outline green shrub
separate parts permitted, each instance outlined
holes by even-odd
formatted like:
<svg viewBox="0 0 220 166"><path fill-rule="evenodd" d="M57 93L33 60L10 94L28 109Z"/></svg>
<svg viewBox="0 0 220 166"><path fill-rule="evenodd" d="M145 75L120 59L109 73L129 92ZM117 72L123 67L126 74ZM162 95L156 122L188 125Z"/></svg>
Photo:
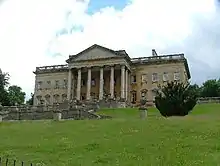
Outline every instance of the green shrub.
<svg viewBox="0 0 220 166"><path fill-rule="evenodd" d="M189 112L193 109L197 102L197 94L196 92L191 85L187 84L180 83L174 82L170 82L166 85L160 88L159 89L155 98L155 102L156 108L160 111L161 115L166 117L173 116L183 116L188 115Z"/></svg>

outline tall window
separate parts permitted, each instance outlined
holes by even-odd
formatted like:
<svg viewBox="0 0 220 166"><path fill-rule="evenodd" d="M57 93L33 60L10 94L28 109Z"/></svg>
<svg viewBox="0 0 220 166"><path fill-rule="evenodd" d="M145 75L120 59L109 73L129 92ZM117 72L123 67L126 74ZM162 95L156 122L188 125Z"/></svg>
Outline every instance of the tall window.
<svg viewBox="0 0 220 166"><path fill-rule="evenodd" d="M180 72L174 72L174 80L176 81L180 80Z"/></svg>
<svg viewBox="0 0 220 166"><path fill-rule="evenodd" d="M145 82L146 84L147 80L147 74L142 74L141 80L143 84Z"/></svg>
<svg viewBox="0 0 220 166"><path fill-rule="evenodd" d="M81 82L81 86L85 86L86 83L84 79L82 79Z"/></svg>
<svg viewBox="0 0 220 166"><path fill-rule="evenodd" d="M51 81L47 81L46 89L50 89L51 87Z"/></svg>
<svg viewBox="0 0 220 166"><path fill-rule="evenodd" d="M96 83L95 79L92 79L91 81L91 85L94 86L96 85Z"/></svg>
<svg viewBox="0 0 220 166"><path fill-rule="evenodd" d="M145 89L141 90L141 97L142 99L146 99L147 97L147 91L148 90Z"/></svg>
<svg viewBox="0 0 220 166"><path fill-rule="evenodd" d="M37 88L36 86L37 90L41 90L42 88L42 81L39 81L37 84Z"/></svg>
<svg viewBox="0 0 220 166"><path fill-rule="evenodd" d="M131 101L134 105L136 102L137 92L135 91L133 91L131 95Z"/></svg>
<svg viewBox="0 0 220 166"><path fill-rule="evenodd" d="M55 83L55 89L59 89L59 80L56 80Z"/></svg>
<svg viewBox="0 0 220 166"><path fill-rule="evenodd" d="M168 72L164 72L163 75L163 81L166 82L170 79L169 78Z"/></svg>
<svg viewBox="0 0 220 166"><path fill-rule="evenodd" d="M132 75L134 76L131 76L131 83L136 83L136 75Z"/></svg>
<svg viewBox="0 0 220 166"><path fill-rule="evenodd" d="M63 83L63 88L66 89L67 87L67 80L65 78L63 81L64 85Z"/></svg>
<svg viewBox="0 0 220 166"><path fill-rule="evenodd" d="M158 73L153 73L152 76L152 82L157 82L158 80Z"/></svg>
<svg viewBox="0 0 220 166"><path fill-rule="evenodd" d="M51 98L49 94L45 96L46 104L49 105L51 104Z"/></svg>

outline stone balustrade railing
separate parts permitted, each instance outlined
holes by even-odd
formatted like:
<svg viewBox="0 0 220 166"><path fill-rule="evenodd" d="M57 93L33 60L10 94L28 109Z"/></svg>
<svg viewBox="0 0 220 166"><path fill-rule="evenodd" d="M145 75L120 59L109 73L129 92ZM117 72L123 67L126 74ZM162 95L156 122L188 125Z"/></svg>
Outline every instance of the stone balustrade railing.
<svg viewBox="0 0 220 166"><path fill-rule="evenodd" d="M67 70L68 70L68 64L63 64L65 65L56 65L48 66L36 67L36 71L35 69L34 73L44 72L51 71L49 72L55 71L62 70L60 71Z"/></svg>
<svg viewBox="0 0 220 166"><path fill-rule="evenodd" d="M165 55L157 56L145 57L133 58L131 59L132 63L136 63L147 62L157 61L166 60L183 60L185 59L184 54L174 54L170 55Z"/></svg>
<svg viewBox="0 0 220 166"><path fill-rule="evenodd" d="M220 103L220 97L206 97L204 98L198 98L197 104L198 102L199 104L202 103Z"/></svg>

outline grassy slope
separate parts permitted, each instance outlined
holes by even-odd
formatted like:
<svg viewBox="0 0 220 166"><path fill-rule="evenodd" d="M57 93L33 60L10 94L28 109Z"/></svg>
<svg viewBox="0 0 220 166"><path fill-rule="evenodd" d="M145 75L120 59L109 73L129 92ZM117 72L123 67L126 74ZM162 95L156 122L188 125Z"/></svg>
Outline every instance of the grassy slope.
<svg viewBox="0 0 220 166"><path fill-rule="evenodd" d="M122 166L147 165L156 165L172 166L184 165L188 166L193 165L218 165L220 158L220 104L198 105L190 116L182 118L171 118L163 119L155 109L150 109L148 119L144 121L138 119L138 111L134 109L109 110L104 110L101 112L116 117L112 120L97 120L75 121L69 121L55 122L45 121L4 123L0 124L0 156L4 156L15 157L20 160L31 161L35 163L41 163L50 166L75 165L73 166L83 165L87 166L96 165L118 165Z"/></svg>

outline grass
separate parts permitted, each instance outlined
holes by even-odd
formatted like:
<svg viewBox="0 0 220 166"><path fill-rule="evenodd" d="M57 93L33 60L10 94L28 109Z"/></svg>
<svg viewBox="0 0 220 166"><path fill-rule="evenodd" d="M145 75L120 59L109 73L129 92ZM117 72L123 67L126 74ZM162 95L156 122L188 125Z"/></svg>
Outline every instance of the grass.
<svg viewBox="0 0 220 166"><path fill-rule="evenodd" d="M101 166L132 166L141 165L146 166L150 165L157 166L193 166L198 165L215 166L219 165L220 157L220 104L207 104L196 106L193 112L189 116L182 118L175 117L166 119L161 117L157 110L152 107L149 111L147 120L140 120L138 116L138 109L110 109L102 110L101 112L108 115L112 115L115 119L108 120L63 121L59 122L47 121L11 122L5 122L0 124L0 156L8 157L31 162L41 165L54 166L90 166L94 165Z"/></svg>

